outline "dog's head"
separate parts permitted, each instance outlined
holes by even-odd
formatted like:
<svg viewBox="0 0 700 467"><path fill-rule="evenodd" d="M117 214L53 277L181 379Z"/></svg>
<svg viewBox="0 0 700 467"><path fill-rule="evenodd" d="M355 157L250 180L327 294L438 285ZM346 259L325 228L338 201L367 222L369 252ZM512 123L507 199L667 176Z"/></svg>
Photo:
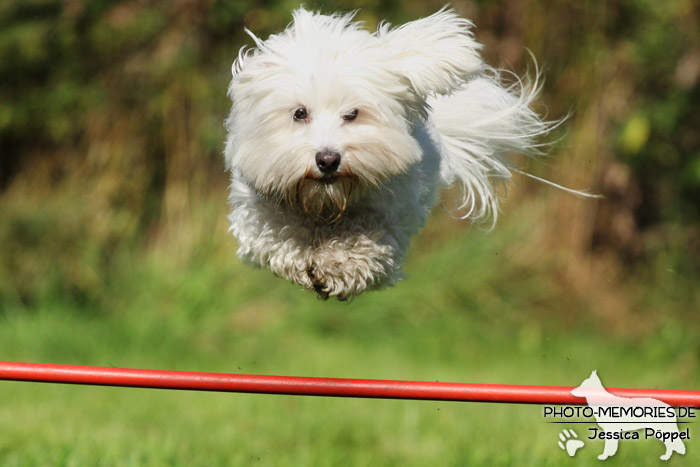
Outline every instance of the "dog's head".
<svg viewBox="0 0 700 467"><path fill-rule="evenodd" d="M593 370L590 377L584 380L579 386L575 388L570 391L572 395L583 398L588 397L599 392L604 389L601 381L597 374L597 370Z"/></svg>
<svg viewBox="0 0 700 467"><path fill-rule="evenodd" d="M429 95L451 93L481 67L477 44L470 34L471 24L448 9L394 29L383 23L375 33L369 33L359 22L353 22L353 14L324 16L301 9L294 12L294 20L286 30L263 41L251 34L256 44L254 49L242 50L233 66L233 78L229 90L233 105L227 124L226 162L229 169L237 171L262 195L276 198L299 208L309 216L328 219L339 218L357 193L378 186L387 178L403 174L422 157L420 146L412 135L413 125L428 114L425 99Z"/></svg>

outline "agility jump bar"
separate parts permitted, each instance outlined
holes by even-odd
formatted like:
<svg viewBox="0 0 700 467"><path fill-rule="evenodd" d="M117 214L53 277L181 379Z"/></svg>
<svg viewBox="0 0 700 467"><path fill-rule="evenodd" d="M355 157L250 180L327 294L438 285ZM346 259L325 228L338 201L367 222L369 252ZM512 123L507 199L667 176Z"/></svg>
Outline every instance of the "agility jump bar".
<svg viewBox="0 0 700 467"><path fill-rule="evenodd" d="M0 362L0 380L106 386L203 391L311 396L422 400L563 405L586 405L585 399L570 395L573 387L406 381L280 376L172 371L10 362ZM663 401L673 406L700 408L700 391L645 389L608 389L610 393L625 397L649 397Z"/></svg>

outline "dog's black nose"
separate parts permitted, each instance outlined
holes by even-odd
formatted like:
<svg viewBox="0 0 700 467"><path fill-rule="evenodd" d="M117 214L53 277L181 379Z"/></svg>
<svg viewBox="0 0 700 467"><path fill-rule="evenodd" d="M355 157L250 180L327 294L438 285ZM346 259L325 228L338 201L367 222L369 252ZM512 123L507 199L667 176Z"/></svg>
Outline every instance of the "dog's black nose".
<svg viewBox="0 0 700 467"><path fill-rule="evenodd" d="M326 149L325 150L317 152L315 158L316 164L320 171L326 174L330 174L336 171L340 165L341 157L339 153Z"/></svg>

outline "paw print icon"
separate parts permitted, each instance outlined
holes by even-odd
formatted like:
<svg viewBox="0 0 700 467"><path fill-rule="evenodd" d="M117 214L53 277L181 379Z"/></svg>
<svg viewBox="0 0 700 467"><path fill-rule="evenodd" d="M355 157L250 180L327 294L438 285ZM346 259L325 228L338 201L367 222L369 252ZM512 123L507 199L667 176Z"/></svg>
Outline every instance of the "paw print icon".
<svg viewBox="0 0 700 467"><path fill-rule="evenodd" d="M566 451L569 456L573 457L580 448L584 446L584 442L578 439L578 437L574 430L564 429L559 435L558 445L562 450Z"/></svg>

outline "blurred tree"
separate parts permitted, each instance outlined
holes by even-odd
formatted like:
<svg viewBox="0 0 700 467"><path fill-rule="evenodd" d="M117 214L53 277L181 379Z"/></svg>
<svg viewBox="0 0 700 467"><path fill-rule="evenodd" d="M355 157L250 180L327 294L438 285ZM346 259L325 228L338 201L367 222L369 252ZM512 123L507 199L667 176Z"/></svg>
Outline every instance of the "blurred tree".
<svg viewBox="0 0 700 467"><path fill-rule="evenodd" d="M78 299L93 300L101 282L109 279L120 251L132 253L162 236L185 252L183 245L201 243L188 216L212 200L224 204L226 179L221 158L224 135L222 124L230 104L225 94L230 76L230 65L242 45L252 42L243 32L244 25L263 37L286 26L298 1L209 0L5 0L0 3L0 271L0 297L30 302L52 287ZM681 239L679 265L698 265L700 256L700 134L697 129L699 103L700 49L697 2L641 0L590 1L502 0L454 1L456 10L475 21L477 38L486 44L484 52L490 62L523 72L528 62L524 46L530 47L550 71L543 98L554 118L575 109L569 141L588 141L584 156L600 169L598 177L607 200L602 203L592 237L594 245L621 253L624 258L639 258L663 246L670 235L664 226L677 225L672 238ZM361 8L357 16L372 28L384 17L396 24L437 11L444 1L413 2L313 0L306 6L326 12ZM595 126L583 125L592 114ZM190 235L186 241L171 235Z"/></svg>
<svg viewBox="0 0 700 467"><path fill-rule="evenodd" d="M697 2L684 1L666 2L627 0L614 2L606 28L620 81L631 91L621 112L613 116L617 136L615 145L616 161L612 160L606 173L613 202L627 203L628 212L635 214L635 228L642 232L649 232L643 245L627 245L616 236L625 253L653 252L657 248L677 241L685 253L678 256L675 267L700 269L700 135L698 128L700 117L700 8ZM664 224L682 224L686 229L663 229ZM598 241L606 237L605 227L598 229ZM626 182L622 180L625 170L632 175Z"/></svg>

